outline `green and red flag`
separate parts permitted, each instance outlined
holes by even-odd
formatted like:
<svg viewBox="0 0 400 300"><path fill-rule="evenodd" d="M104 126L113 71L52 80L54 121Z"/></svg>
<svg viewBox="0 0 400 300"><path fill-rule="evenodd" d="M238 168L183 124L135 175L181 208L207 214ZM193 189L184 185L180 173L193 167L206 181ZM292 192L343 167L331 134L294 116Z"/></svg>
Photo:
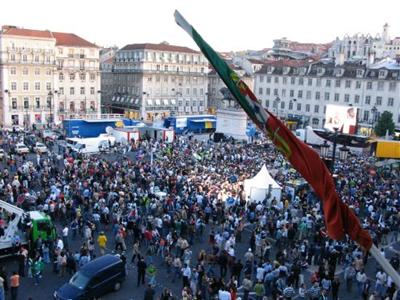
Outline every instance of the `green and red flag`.
<svg viewBox="0 0 400 300"><path fill-rule="evenodd" d="M329 237L336 240L341 240L347 234L356 242L366 249L370 249L372 245L372 240L368 232L363 229L353 211L344 203L340 200L335 188L335 183L330 173L325 164L314 150L294 136L292 132L277 118L270 112L264 109L253 93L248 87L232 69L228 65L210 46L182 16L178 11L175 11L175 19L178 25L182 27L193 39L219 75L235 98L253 122L265 133L269 136L276 147L313 188L316 194L322 202L327 232Z"/></svg>

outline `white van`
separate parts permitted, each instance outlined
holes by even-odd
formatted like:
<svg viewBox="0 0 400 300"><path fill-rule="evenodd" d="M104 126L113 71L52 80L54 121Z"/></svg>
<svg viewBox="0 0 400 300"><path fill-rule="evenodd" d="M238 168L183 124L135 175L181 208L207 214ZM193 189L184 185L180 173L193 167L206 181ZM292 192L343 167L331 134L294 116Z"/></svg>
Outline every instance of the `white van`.
<svg viewBox="0 0 400 300"><path fill-rule="evenodd" d="M79 139L71 148L72 150L77 152L80 153L97 153L101 151L105 151L115 144L115 138L111 136L102 136L95 138L91 138Z"/></svg>

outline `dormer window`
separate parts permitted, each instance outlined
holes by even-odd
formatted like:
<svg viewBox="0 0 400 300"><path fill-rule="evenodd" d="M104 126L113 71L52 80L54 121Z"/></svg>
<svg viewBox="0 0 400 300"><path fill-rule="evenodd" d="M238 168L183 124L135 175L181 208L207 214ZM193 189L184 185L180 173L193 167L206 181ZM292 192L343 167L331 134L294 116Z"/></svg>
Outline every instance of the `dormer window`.
<svg viewBox="0 0 400 300"><path fill-rule="evenodd" d="M397 72L393 72L392 75L393 78L395 78L399 75L398 74Z"/></svg>
<svg viewBox="0 0 400 300"><path fill-rule="evenodd" d="M386 76L386 71L384 70L380 70L378 75L380 79L381 78L385 78Z"/></svg>
<svg viewBox="0 0 400 300"><path fill-rule="evenodd" d="M336 68L335 71L335 76L339 77L343 75L344 71L344 69L340 68Z"/></svg>
<svg viewBox="0 0 400 300"><path fill-rule="evenodd" d="M306 71L306 68L300 68L300 75L305 75Z"/></svg>
<svg viewBox="0 0 400 300"><path fill-rule="evenodd" d="M324 68L317 68L317 75L321 76L322 75L324 74Z"/></svg>
<svg viewBox="0 0 400 300"><path fill-rule="evenodd" d="M283 70L283 74L288 74L290 71L290 67L284 67Z"/></svg>
<svg viewBox="0 0 400 300"><path fill-rule="evenodd" d="M375 75L375 71L371 71L370 74L371 77L374 77Z"/></svg>
<svg viewBox="0 0 400 300"><path fill-rule="evenodd" d="M295 74L295 75L299 73L299 70L297 68L293 68L293 74Z"/></svg>
<svg viewBox="0 0 400 300"><path fill-rule="evenodd" d="M267 69L267 73L270 74L273 72L273 67L272 66L268 66Z"/></svg>
<svg viewBox="0 0 400 300"><path fill-rule="evenodd" d="M362 77L364 73L364 70L360 69L358 69L356 74L358 78L359 77Z"/></svg>

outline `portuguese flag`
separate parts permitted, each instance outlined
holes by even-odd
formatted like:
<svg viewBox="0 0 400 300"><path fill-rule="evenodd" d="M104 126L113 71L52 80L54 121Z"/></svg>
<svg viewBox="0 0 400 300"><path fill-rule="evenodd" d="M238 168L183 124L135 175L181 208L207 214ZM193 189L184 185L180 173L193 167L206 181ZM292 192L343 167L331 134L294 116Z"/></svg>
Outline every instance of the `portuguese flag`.
<svg viewBox="0 0 400 300"><path fill-rule="evenodd" d="M175 19L178 25L182 27L193 39L219 75L240 105L255 124L265 133L270 137L275 146L287 159L292 165L307 181L322 202L325 220L328 236L333 239L338 240L343 239L346 233L353 240L369 251L372 245L372 240L368 232L362 229L358 219L350 208L340 200L335 188L335 183L329 171L317 153L307 145L295 137L289 129L277 118L270 112L264 109L250 89L228 65L210 46L182 16L178 11L175 11Z"/></svg>

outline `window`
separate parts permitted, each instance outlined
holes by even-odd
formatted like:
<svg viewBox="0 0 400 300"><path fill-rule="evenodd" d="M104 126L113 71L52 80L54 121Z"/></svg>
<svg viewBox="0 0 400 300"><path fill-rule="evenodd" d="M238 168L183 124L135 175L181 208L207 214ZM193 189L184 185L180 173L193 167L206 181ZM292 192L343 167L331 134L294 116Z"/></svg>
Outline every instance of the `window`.
<svg viewBox="0 0 400 300"><path fill-rule="evenodd" d="M168 65L165 65L164 67L164 71L168 72Z"/></svg>
<svg viewBox="0 0 400 300"><path fill-rule="evenodd" d="M330 93L326 92L325 92L324 96L324 100L327 101L331 100L330 99Z"/></svg>
<svg viewBox="0 0 400 300"><path fill-rule="evenodd" d="M283 81L282 79L284 85L288 84L287 83L287 77L283 77Z"/></svg>
<svg viewBox="0 0 400 300"><path fill-rule="evenodd" d="M274 83L278 84L279 82L279 77L274 77Z"/></svg>
<svg viewBox="0 0 400 300"><path fill-rule="evenodd" d="M24 91L28 91L29 89L29 83L27 82L23 82L23 89Z"/></svg>
<svg viewBox="0 0 400 300"><path fill-rule="evenodd" d="M22 60L23 62L27 62L27 55L23 55L22 58Z"/></svg>
<svg viewBox="0 0 400 300"><path fill-rule="evenodd" d="M38 109L40 108L40 99L41 98L37 97L35 99L35 108Z"/></svg>
<svg viewBox="0 0 400 300"><path fill-rule="evenodd" d="M376 105L382 105L382 97L378 96L377 98L376 96Z"/></svg>
<svg viewBox="0 0 400 300"><path fill-rule="evenodd" d="M23 75L28 75L29 73L28 68L23 68L23 73L22 71Z"/></svg>
<svg viewBox="0 0 400 300"><path fill-rule="evenodd" d="M271 83L271 76L267 76L267 83Z"/></svg>
<svg viewBox="0 0 400 300"><path fill-rule="evenodd" d="M46 75L50 75L48 76L52 75L52 73L51 69L46 69Z"/></svg>
<svg viewBox="0 0 400 300"><path fill-rule="evenodd" d="M345 88L351 88L351 80L346 80L345 83Z"/></svg>
<svg viewBox="0 0 400 300"><path fill-rule="evenodd" d="M331 80L327 79L326 81L326 85L325 86L327 87L331 87Z"/></svg>
<svg viewBox="0 0 400 300"><path fill-rule="evenodd" d="M378 82L378 84L377 89L381 91L384 90L384 82L380 82L382 81Z"/></svg>
<svg viewBox="0 0 400 300"><path fill-rule="evenodd" d="M282 89L281 93L282 95L282 97L286 97L286 89Z"/></svg>
<svg viewBox="0 0 400 300"><path fill-rule="evenodd" d="M258 93L259 91L259 95L263 95L263 89L264 88L260 87Z"/></svg>
<svg viewBox="0 0 400 300"><path fill-rule="evenodd" d="M297 110L300 111L301 111L301 103L297 103Z"/></svg>
<svg viewBox="0 0 400 300"><path fill-rule="evenodd" d="M269 100L266 100L266 105L265 103L266 107L269 107Z"/></svg>
<svg viewBox="0 0 400 300"><path fill-rule="evenodd" d="M307 91L306 94L306 98L307 100L311 99L311 91Z"/></svg>
<svg viewBox="0 0 400 300"><path fill-rule="evenodd" d="M305 112L310 112L310 104L306 104L305 110L307 111Z"/></svg>
<svg viewBox="0 0 400 300"><path fill-rule="evenodd" d="M360 89L361 87L361 82L360 81L356 81L356 89Z"/></svg>
<svg viewBox="0 0 400 300"><path fill-rule="evenodd" d="M312 78L308 78L308 86L312 86L313 79Z"/></svg>
<svg viewBox="0 0 400 300"><path fill-rule="evenodd" d="M355 103L359 103L360 101L360 96L359 95L355 95L354 97L354 101Z"/></svg>
<svg viewBox="0 0 400 300"><path fill-rule="evenodd" d="M193 88L193 95L197 95L197 88Z"/></svg>
<svg viewBox="0 0 400 300"><path fill-rule="evenodd" d="M316 100L320 100L320 92L316 92L315 94L315 98Z"/></svg>
<svg viewBox="0 0 400 300"><path fill-rule="evenodd" d="M298 81L299 85L303 85L304 83L304 78L300 77Z"/></svg>
<svg viewBox="0 0 400 300"><path fill-rule="evenodd" d="M41 69L37 68L35 70L35 75L40 75L40 70Z"/></svg>
<svg viewBox="0 0 400 300"><path fill-rule="evenodd" d="M17 109L17 98L12 98L12 109Z"/></svg>
<svg viewBox="0 0 400 300"><path fill-rule="evenodd" d="M340 87L341 85L341 80L340 79L336 79L335 82L335 87Z"/></svg>
<svg viewBox="0 0 400 300"><path fill-rule="evenodd" d="M283 101L281 101L281 109L285 109L285 102Z"/></svg>
<svg viewBox="0 0 400 300"><path fill-rule="evenodd" d="M387 106L393 106L394 104L394 98L388 98Z"/></svg>
<svg viewBox="0 0 400 300"><path fill-rule="evenodd" d="M71 81L75 80L75 73L70 73L69 77L70 75L70 79Z"/></svg>
<svg viewBox="0 0 400 300"><path fill-rule="evenodd" d="M79 77L80 75L80 80L83 81L87 80L86 79L86 74L84 73L80 73Z"/></svg>
<svg viewBox="0 0 400 300"><path fill-rule="evenodd" d="M370 105L371 100L371 96L366 96L365 100L365 104Z"/></svg>
<svg viewBox="0 0 400 300"><path fill-rule="evenodd" d="M266 95L268 95L269 97L270 93L270 88L266 88Z"/></svg>
<svg viewBox="0 0 400 300"><path fill-rule="evenodd" d="M74 95L75 94L75 90L74 87L70 87L70 95Z"/></svg>
<svg viewBox="0 0 400 300"><path fill-rule="evenodd" d="M39 56L37 55L34 56L34 60L37 64L39 61Z"/></svg>
<svg viewBox="0 0 400 300"><path fill-rule="evenodd" d="M262 75L260 75L259 80L259 82L263 82L264 80L264 76Z"/></svg>
<svg viewBox="0 0 400 300"><path fill-rule="evenodd" d="M93 95L95 94L95 88L94 87L90 87L90 94Z"/></svg>
<svg viewBox="0 0 400 300"><path fill-rule="evenodd" d="M314 113L319 113L319 105L315 105L314 108Z"/></svg>
<svg viewBox="0 0 400 300"><path fill-rule="evenodd" d="M317 118L313 118L312 120L312 124L315 125L319 125L319 119Z"/></svg>
<svg viewBox="0 0 400 300"><path fill-rule="evenodd" d="M395 82L390 82L389 85L389 91L395 91L396 89L396 87L397 83Z"/></svg>
<svg viewBox="0 0 400 300"><path fill-rule="evenodd" d="M321 79L319 78L317 78L316 82L316 86L319 87L321 86Z"/></svg>
<svg viewBox="0 0 400 300"><path fill-rule="evenodd" d="M302 98L303 94L303 91L301 90L299 90L297 96L298 98Z"/></svg>
<svg viewBox="0 0 400 300"><path fill-rule="evenodd" d="M274 89L274 96L278 96L279 94L278 93L278 89Z"/></svg>
<svg viewBox="0 0 400 300"><path fill-rule="evenodd" d="M160 82L160 76L158 75L156 75L156 82Z"/></svg>
<svg viewBox="0 0 400 300"><path fill-rule="evenodd" d="M40 91L40 82L35 82L35 91Z"/></svg>
<svg viewBox="0 0 400 300"><path fill-rule="evenodd" d="M11 62L15 62L15 54L11 54L10 56L10 60Z"/></svg>
<svg viewBox="0 0 400 300"><path fill-rule="evenodd" d="M13 66L10 70L10 74L12 75L16 75L16 68L14 67Z"/></svg>
<svg viewBox="0 0 400 300"><path fill-rule="evenodd" d="M85 87L80 87L80 94L83 95L85 94Z"/></svg>
<svg viewBox="0 0 400 300"><path fill-rule="evenodd" d="M16 82L12 82L11 85L11 89L12 91L16 91L17 89L17 83Z"/></svg>
<svg viewBox="0 0 400 300"><path fill-rule="evenodd" d="M51 82L46 82L46 90L50 91L51 89Z"/></svg>
<svg viewBox="0 0 400 300"><path fill-rule="evenodd" d="M368 90L372 89L372 82L367 82L367 88Z"/></svg>
<svg viewBox="0 0 400 300"><path fill-rule="evenodd" d="M363 119L364 121L368 121L369 119L369 111L367 110L365 110L363 114Z"/></svg>
<svg viewBox="0 0 400 300"><path fill-rule="evenodd" d="M295 77L291 77L291 84L294 85L295 83Z"/></svg>
<svg viewBox="0 0 400 300"><path fill-rule="evenodd" d="M64 80L64 74L63 73L59 73L59 80L62 81Z"/></svg>
<svg viewBox="0 0 400 300"><path fill-rule="evenodd" d="M59 94L64 95L64 87L59 87Z"/></svg>
<svg viewBox="0 0 400 300"><path fill-rule="evenodd" d="M347 102L347 104L350 100L350 95L349 94L345 94L344 97L344 102Z"/></svg>
<svg viewBox="0 0 400 300"><path fill-rule="evenodd" d="M339 101L340 97L339 93L335 93L334 96L334 101L337 102Z"/></svg>
<svg viewBox="0 0 400 300"><path fill-rule="evenodd" d="M294 90L290 90L290 97L294 97Z"/></svg>
<svg viewBox="0 0 400 300"><path fill-rule="evenodd" d="M24 100L24 109L28 109L29 107L29 98L25 97Z"/></svg>
<svg viewBox="0 0 400 300"><path fill-rule="evenodd" d="M289 110L292 110L293 108L293 103L291 100L289 103Z"/></svg>

